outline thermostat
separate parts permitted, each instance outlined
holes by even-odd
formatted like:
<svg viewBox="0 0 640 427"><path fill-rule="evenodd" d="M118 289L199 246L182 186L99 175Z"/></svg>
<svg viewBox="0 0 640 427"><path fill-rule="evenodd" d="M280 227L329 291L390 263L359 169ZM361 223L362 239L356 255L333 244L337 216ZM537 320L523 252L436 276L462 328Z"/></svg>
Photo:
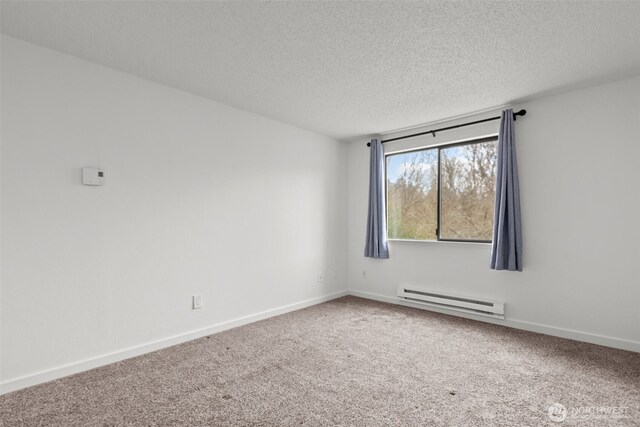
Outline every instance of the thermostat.
<svg viewBox="0 0 640 427"><path fill-rule="evenodd" d="M96 168L84 167L86 168L82 168L82 182L84 185L97 186L102 186L104 183L104 173L102 169Z"/></svg>

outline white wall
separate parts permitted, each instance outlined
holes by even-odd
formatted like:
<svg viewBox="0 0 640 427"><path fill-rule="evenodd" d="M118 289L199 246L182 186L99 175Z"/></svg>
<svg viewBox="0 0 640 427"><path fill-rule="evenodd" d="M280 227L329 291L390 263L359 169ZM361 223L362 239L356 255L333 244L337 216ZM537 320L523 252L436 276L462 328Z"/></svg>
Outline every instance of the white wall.
<svg viewBox="0 0 640 427"><path fill-rule="evenodd" d="M640 345L640 77L568 93L533 100L513 107L527 109L528 114L516 122L516 139L522 197L524 252L524 272L498 272L488 269L490 246L481 244L390 242L390 260L371 260L363 257L365 234L369 151L364 141L351 143L349 149L349 287L354 294L393 301L399 284L409 284L466 295L490 297L506 302L506 320L497 323L639 351ZM462 129L385 145L387 152L497 132L498 121ZM496 116L496 112L489 112L478 117ZM362 269L368 271L367 279L361 277ZM443 122L432 127L446 126Z"/></svg>
<svg viewBox="0 0 640 427"><path fill-rule="evenodd" d="M5 391L93 365L88 360L258 313L346 291L347 147L343 143L2 35L2 149L1 162L2 240L0 377ZM80 184L80 167L101 166L107 175L105 187L87 187ZM203 294L205 308L191 311L191 295ZM325 272L324 283L317 283L317 272ZM115 359L110 356L94 364Z"/></svg>

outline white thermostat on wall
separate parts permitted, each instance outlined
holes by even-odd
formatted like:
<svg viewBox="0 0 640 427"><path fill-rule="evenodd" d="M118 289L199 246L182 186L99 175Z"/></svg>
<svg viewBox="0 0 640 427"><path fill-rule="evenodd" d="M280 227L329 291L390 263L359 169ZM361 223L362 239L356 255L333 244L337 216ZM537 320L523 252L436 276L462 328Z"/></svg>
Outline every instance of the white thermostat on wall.
<svg viewBox="0 0 640 427"><path fill-rule="evenodd" d="M100 168L83 167L82 170L82 182L84 185L97 186L102 186L104 183L104 173Z"/></svg>

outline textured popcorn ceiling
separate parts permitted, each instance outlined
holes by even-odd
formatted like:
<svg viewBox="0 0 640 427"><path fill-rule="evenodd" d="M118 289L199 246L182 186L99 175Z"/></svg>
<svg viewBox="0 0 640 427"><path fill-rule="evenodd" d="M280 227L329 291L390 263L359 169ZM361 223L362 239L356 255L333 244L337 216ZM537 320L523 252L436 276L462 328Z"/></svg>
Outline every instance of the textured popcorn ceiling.
<svg viewBox="0 0 640 427"><path fill-rule="evenodd" d="M551 92L557 92L590 84L640 74L640 2L196 2L114 1L56 2L2 1L2 33L25 40L326 135L342 139L392 130L468 113Z"/></svg>

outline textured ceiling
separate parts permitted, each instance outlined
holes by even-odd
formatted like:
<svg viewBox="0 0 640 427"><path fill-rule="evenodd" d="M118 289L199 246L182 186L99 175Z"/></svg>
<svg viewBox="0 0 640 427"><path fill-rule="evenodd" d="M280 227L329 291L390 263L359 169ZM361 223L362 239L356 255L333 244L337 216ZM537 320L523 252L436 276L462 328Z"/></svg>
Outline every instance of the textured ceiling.
<svg viewBox="0 0 640 427"><path fill-rule="evenodd" d="M640 73L640 2L310 2L165 2L145 1L67 2L3 1L1 7L3 33L323 134L343 139L402 128L497 106L539 95Z"/></svg>

